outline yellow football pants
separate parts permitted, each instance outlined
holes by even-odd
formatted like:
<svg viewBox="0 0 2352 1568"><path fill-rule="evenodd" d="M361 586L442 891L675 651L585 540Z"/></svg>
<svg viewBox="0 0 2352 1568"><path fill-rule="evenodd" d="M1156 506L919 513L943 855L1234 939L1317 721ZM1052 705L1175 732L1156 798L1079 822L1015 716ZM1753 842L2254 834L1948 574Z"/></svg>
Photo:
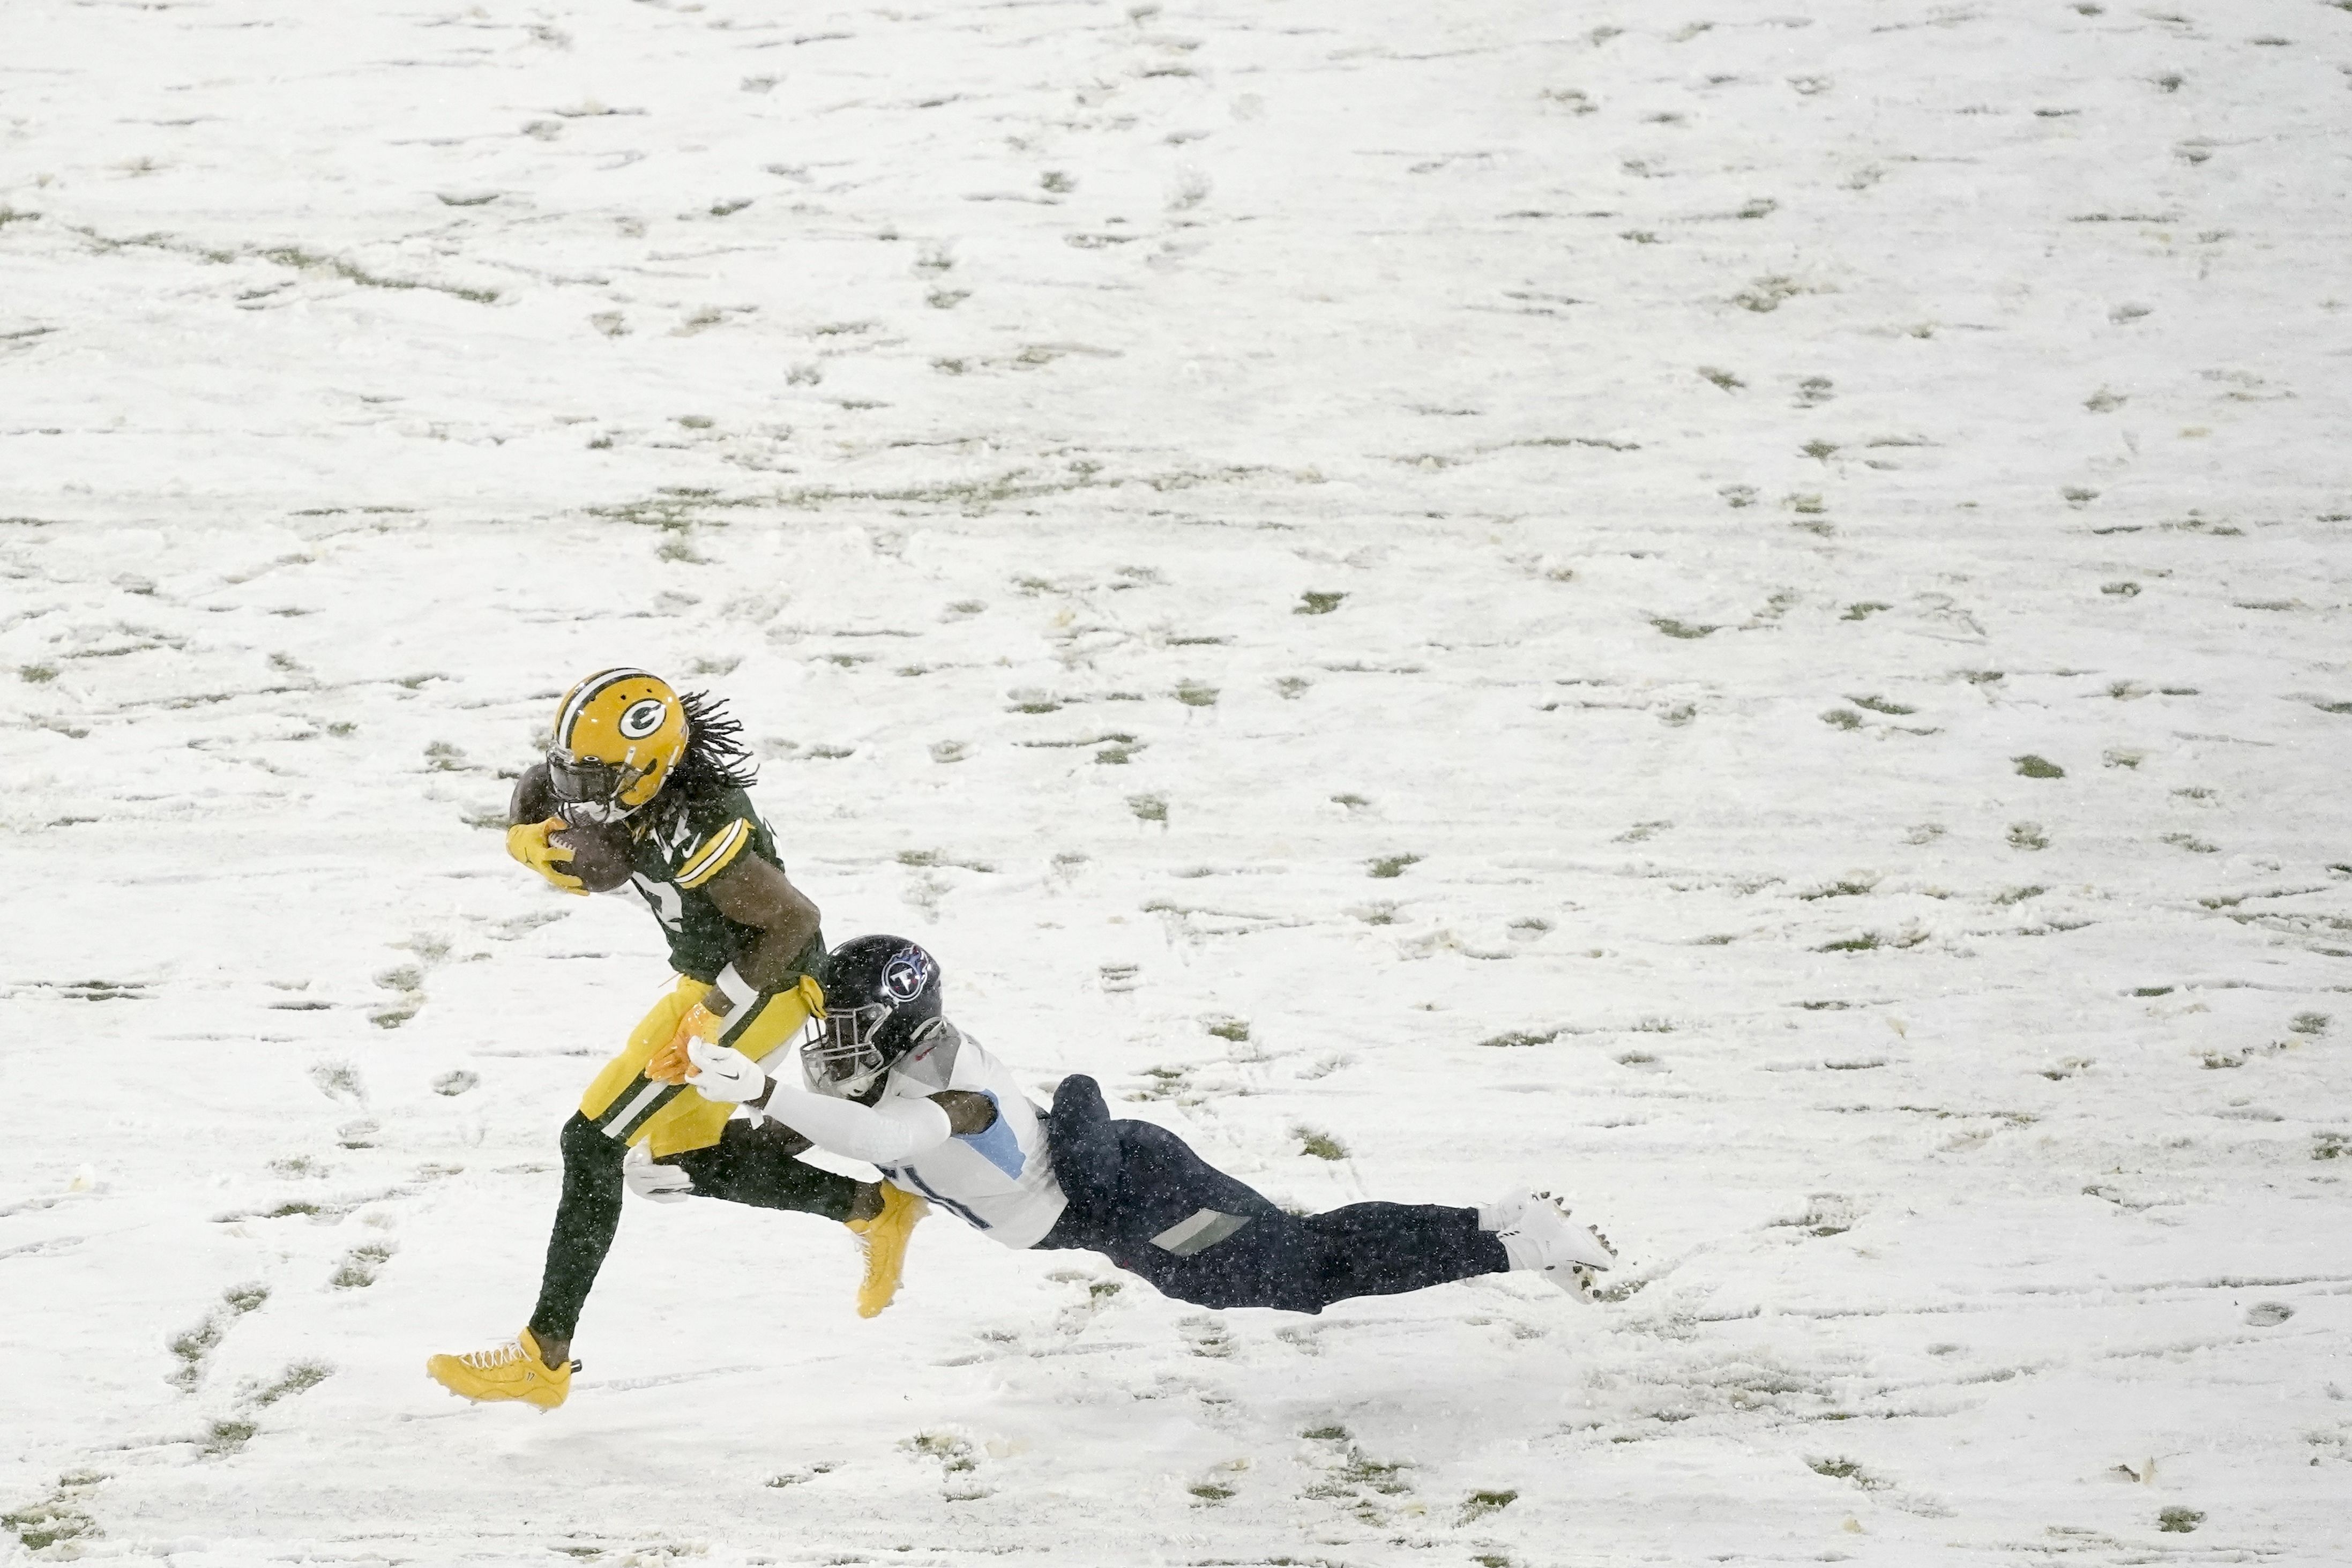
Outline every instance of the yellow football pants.
<svg viewBox="0 0 2352 1568"><path fill-rule="evenodd" d="M673 988L634 1027L624 1048L599 1071L583 1097L579 1110L606 1134L632 1145L644 1143L655 1159L715 1144L735 1105L708 1100L689 1085L664 1085L644 1076L651 1057L672 1038L685 1013L710 991L708 984L681 975ZM795 988L771 995L757 1015L729 1038L729 1043L756 1061L793 1039L812 1015L804 991Z"/></svg>

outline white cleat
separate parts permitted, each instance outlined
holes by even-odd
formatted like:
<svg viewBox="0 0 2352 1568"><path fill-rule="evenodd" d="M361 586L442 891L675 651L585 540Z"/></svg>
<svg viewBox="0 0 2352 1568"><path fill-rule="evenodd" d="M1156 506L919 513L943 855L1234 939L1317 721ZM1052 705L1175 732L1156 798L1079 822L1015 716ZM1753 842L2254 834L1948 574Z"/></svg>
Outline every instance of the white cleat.
<svg viewBox="0 0 2352 1568"><path fill-rule="evenodd" d="M1546 1191L1515 1193L1481 1210L1481 1226L1494 1232L1504 1247L1511 1269L1536 1272L1576 1298L1589 1302L1594 1296L1593 1272L1612 1268L1616 1259L1615 1248L1601 1233L1573 1220L1564 1201Z"/></svg>

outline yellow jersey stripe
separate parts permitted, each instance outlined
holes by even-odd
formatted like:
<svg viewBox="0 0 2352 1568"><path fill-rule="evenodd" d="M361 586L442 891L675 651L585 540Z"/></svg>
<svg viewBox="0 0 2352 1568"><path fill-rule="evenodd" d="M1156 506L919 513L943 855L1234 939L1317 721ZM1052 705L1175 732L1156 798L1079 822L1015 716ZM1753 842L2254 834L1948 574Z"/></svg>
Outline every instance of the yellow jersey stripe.
<svg viewBox="0 0 2352 1568"><path fill-rule="evenodd" d="M751 839L750 825L741 818L736 818L704 844L681 868L676 879L677 885L685 889L698 888L725 868Z"/></svg>

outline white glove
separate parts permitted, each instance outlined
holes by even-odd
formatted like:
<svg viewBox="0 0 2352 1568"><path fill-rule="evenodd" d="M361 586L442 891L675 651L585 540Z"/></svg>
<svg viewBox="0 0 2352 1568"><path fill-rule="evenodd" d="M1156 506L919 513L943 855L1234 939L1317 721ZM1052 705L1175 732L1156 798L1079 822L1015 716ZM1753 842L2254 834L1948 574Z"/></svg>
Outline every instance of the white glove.
<svg viewBox="0 0 2352 1568"><path fill-rule="evenodd" d="M654 1163L644 1143L629 1148L624 1159L623 1171L627 1189L638 1196L658 1202L672 1203L683 1201L695 1191L691 1176L679 1167Z"/></svg>
<svg viewBox="0 0 2352 1568"><path fill-rule="evenodd" d="M758 1098L768 1089L768 1078L759 1066L736 1048L697 1037L690 1038L687 1053L695 1070L689 1072L688 1081L708 1100L719 1102L740 1103Z"/></svg>

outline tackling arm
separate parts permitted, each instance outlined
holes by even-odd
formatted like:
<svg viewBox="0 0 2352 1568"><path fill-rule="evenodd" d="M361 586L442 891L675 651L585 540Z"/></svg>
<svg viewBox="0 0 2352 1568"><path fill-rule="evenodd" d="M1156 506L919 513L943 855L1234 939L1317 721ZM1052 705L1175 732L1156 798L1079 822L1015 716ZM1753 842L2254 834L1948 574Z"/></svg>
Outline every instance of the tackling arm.
<svg viewBox="0 0 2352 1568"><path fill-rule="evenodd" d="M879 1165L894 1165L941 1146L951 1138L985 1130L995 1119L996 1108L985 1096L954 1089L921 1099L894 1100L875 1107L818 1094L773 1080L738 1050L696 1039L688 1047L694 1070L688 1079L707 1099L748 1104L830 1152Z"/></svg>

